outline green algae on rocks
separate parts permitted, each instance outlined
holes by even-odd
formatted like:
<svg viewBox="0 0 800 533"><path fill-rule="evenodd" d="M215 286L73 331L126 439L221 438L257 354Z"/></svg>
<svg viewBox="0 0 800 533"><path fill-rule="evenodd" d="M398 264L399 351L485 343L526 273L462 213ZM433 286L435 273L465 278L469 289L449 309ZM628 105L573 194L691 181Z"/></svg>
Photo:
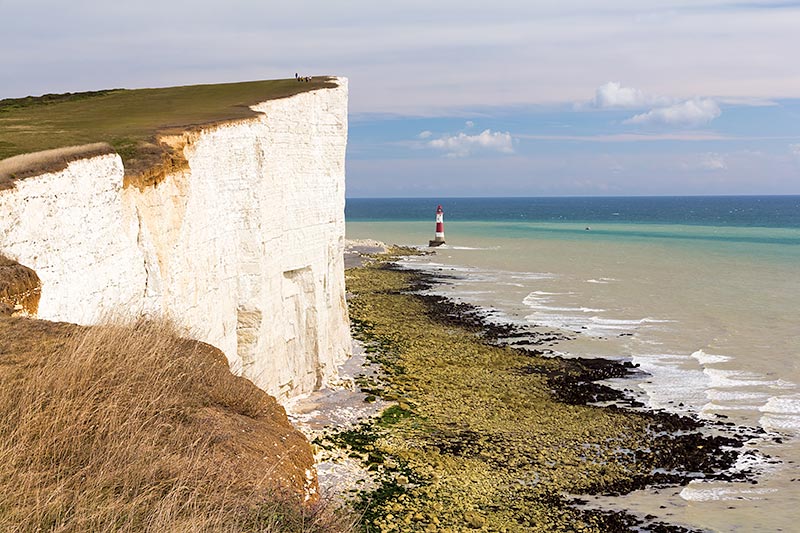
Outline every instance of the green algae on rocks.
<svg viewBox="0 0 800 533"><path fill-rule="evenodd" d="M472 323L438 315L435 301L410 291L426 283L420 273L389 268L382 263L346 271L353 335L365 344L371 361L381 365L384 377L380 387L370 387L369 392L399 403L376 420L316 442L350 448L350 457L360 457L382 482L378 490L361 494L359 504L369 531L627 531L641 521L631 515L585 510L571 505L565 494L621 493L650 484L675 482L679 479L656 476L656 468L693 469L710 473L733 462L732 454L709 459L708 451L724 444L694 432L690 438L664 434L664 430L692 430L697 423L670 415L643 413L566 401L553 387L568 387L557 375L578 375L579 363L544 357L492 343ZM661 531L679 531L684 529L658 524ZM668 451L676 444L681 451L675 455Z"/></svg>

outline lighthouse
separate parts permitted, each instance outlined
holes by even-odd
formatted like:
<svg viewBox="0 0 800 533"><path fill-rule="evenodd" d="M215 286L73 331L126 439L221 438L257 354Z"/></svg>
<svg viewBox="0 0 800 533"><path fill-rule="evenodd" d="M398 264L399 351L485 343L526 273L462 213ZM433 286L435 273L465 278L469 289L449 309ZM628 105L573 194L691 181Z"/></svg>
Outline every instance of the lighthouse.
<svg viewBox="0 0 800 533"><path fill-rule="evenodd" d="M441 246L439 245L445 244L444 232L443 219L443 210L441 205L438 205L437 208L435 222L436 220L435 232L435 236L434 240L429 240L429 246L432 247Z"/></svg>

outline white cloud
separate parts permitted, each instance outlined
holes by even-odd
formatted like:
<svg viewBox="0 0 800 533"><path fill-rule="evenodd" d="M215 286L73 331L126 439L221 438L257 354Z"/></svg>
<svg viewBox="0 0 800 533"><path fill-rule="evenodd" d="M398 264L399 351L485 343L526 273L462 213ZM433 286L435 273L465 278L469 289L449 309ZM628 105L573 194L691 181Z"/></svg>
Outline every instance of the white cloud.
<svg viewBox="0 0 800 533"><path fill-rule="evenodd" d="M796 144L790 144L789 147L790 153L795 156L800 157L800 143Z"/></svg>
<svg viewBox="0 0 800 533"><path fill-rule="evenodd" d="M431 137L434 134L430 131L428 130L424 130L426 131L423 131L418 134L418 138L422 139L426 139Z"/></svg>
<svg viewBox="0 0 800 533"><path fill-rule="evenodd" d="M677 0L586 2L520 2L406 1L400 9L392 3L357 0L346 2L257 2L242 0L226 3L197 0L188 11L183 3L146 0L133 3L43 0L34 2L1 2L5 19L16 21L4 28L4 46L0 48L2 72L15 72L0 83L0 97L125 86L135 87L217 82L292 76L296 72L350 75L352 112L428 112L482 105L546 104L590 100L599 81L608 81L610 73L632 86L687 98L693 95L715 95L728 98L795 98L800 90L800 72L787 64L787 50L797 49L798 12L794 1ZM114 39L107 38L107 20L114 20ZM508 65L524 66L508 76ZM181 25L171 23L180 16Z"/></svg>
<svg viewBox="0 0 800 533"><path fill-rule="evenodd" d="M722 155L715 153L707 153L700 162L700 167L707 170L721 170L727 168L727 164L725 159Z"/></svg>
<svg viewBox="0 0 800 533"><path fill-rule="evenodd" d="M465 124L466 128L470 128L474 127L474 122L470 120L469 120L465 122Z"/></svg>
<svg viewBox="0 0 800 533"><path fill-rule="evenodd" d="M448 157L464 157L468 156L476 151L482 151L497 152L507 154L514 153L513 146L513 138L509 132L492 132L489 128L476 135L468 135L462 132L454 136L446 136L432 140L427 143L429 147L445 151Z"/></svg>
<svg viewBox="0 0 800 533"><path fill-rule="evenodd" d="M692 99L666 107L656 108L644 113L638 114L625 121L624 124L646 125L653 124L696 126L708 123L721 115L721 111L717 103L711 99Z"/></svg>
<svg viewBox="0 0 800 533"><path fill-rule="evenodd" d="M723 97L717 99L718 102L729 105L749 107L773 107L781 105L776 101L765 98L751 97Z"/></svg>
<svg viewBox="0 0 800 533"><path fill-rule="evenodd" d="M649 95L638 89L630 87L624 87L618 82L609 82L596 89L594 99L590 102L590 106L601 109L624 109L639 108L653 106L663 106L671 104L672 100L668 98L654 95Z"/></svg>

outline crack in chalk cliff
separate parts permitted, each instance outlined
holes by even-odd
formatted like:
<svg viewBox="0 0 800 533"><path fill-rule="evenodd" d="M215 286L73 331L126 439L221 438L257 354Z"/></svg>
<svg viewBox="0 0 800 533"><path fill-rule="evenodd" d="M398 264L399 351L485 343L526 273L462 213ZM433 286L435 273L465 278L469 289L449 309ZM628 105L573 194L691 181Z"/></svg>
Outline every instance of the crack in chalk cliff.
<svg viewBox="0 0 800 533"><path fill-rule="evenodd" d="M143 302L147 300L148 293L151 274L150 272L149 263L143 244L143 227L142 216L138 206L136 206L136 214L138 226L137 231L137 248L142 252L143 262L143 266L145 274L144 285L142 295Z"/></svg>

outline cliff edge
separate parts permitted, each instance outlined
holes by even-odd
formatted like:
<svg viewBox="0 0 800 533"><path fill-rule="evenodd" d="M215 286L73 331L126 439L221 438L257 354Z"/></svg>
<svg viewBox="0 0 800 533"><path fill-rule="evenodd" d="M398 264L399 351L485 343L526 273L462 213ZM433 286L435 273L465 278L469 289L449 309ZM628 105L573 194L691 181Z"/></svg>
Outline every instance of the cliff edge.
<svg viewBox="0 0 800 533"><path fill-rule="evenodd" d="M281 400L319 387L335 373L335 366L349 354L350 340L344 288L344 164L347 135L347 79L331 77L324 86L250 105L246 114L235 118L160 130L156 142L175 164L160 164L134 174L127 172L121 155L102 146L84 156L65 157L54 167L44 167L9 181L0 194L0 253L34 271L41 283L36 317L90 325L107 314L167 316L189 330L191 337L217 347L224 353L232 370Z"/></svg>

